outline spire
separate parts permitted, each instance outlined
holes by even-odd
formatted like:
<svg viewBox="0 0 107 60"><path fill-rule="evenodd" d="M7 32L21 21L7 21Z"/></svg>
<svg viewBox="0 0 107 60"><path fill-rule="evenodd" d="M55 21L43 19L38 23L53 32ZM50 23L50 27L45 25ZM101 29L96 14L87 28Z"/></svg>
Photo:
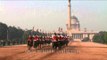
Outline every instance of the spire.
<svg viewBox="0 0 107 60"><path fill-rule="evenodd" d="M71 0L68 0L69 3Z"/></svg>
<svg viewBox="0 0 107 60"><path fill-rule="evenodd" d="M67 29L70 30L71 28L71 2L70 4L71 0L68 0L68 18Z"/></svg>

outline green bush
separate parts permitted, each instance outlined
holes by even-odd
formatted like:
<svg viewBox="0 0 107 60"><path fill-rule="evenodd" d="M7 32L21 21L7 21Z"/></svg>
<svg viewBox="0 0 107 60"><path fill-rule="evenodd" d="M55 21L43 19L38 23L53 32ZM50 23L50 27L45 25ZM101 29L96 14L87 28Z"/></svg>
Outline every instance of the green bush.
<svg viewBox="0 0 107 60"><path fill-rule="evenodd" d="M96 42L100 43L107 44L107 32L106 31L102 31L98 33L93 37L93 41Z"/></svg>

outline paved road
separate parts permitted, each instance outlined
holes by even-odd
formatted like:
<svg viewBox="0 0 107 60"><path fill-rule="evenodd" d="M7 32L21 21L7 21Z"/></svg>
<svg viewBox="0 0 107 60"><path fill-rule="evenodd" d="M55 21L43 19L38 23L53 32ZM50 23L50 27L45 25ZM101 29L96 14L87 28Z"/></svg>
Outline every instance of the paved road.
<svg viewBox="0 0 107 60"><path fill-rule="evenodd" d="M26 52L27 49L26 45L10 46L4 47L0 47L0 60L107 60L107 45L101 44L90 42L71 42L68 47L64 47L62 50L55 51L51 49L51 46L46 46L44 47L40 50L34 50L34 48L32 52Z"/></svg>

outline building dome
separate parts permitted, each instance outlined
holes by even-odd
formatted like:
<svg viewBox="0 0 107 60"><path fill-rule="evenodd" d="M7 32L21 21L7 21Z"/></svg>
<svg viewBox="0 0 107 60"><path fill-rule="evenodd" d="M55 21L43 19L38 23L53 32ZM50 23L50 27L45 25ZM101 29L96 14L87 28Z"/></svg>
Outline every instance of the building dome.
<svg viewBox="0 0 107 60"><path fill-rule="evenodd" d="M80 24L77 17L75 16L71 16L71 29L74 30L80 30Z"/></svg>

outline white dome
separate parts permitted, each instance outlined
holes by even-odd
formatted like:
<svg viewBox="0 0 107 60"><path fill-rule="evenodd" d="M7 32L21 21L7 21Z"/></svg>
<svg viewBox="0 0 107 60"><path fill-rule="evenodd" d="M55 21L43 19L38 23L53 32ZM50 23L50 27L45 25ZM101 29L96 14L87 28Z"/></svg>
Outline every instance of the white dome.
<svg viewBox="0 0 107 60"><path fill-rule="evenodd" d="M72 30L80 30L80 24L77 17L75 16L71 16L71 26Z"/></svg>
<svg viewBox="0 0 107 60"><path fill-rule="evenodd" d="M78 18L75 16L71 16L71 24L79 24Z"/></svg>

